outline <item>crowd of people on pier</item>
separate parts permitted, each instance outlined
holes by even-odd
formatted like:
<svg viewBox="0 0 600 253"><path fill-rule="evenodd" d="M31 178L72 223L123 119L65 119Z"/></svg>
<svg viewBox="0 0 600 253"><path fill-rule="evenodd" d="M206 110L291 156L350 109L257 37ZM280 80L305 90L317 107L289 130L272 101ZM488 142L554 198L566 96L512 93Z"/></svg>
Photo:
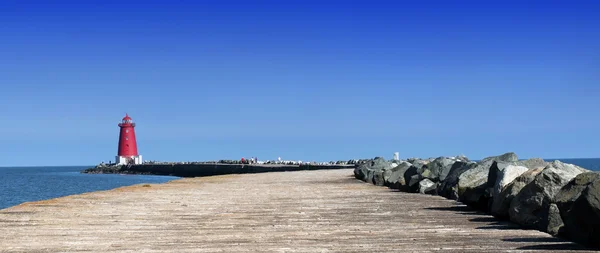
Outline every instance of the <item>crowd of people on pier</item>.
<svg viewBox="0 0 600 253"><path fill-rule="evenodd" d="M252 157L248 158L243 157L238 160L229 160L207 161L197 161L175 162L148 160L146 160L142 163L147 165L182 164L202 164L211 163L234 164L238 164L279 165L342 165L357 164L360 160L339 161L319 162L313 161L291 160L285 160L280 157L274 160L260 160L256 157ZM109 163L101 162L99 166L110 166L115 165L111 160Z"/></svg>
<svg viewBox="0 0 600 253"><path fill-rule="evenodd" d="M243 157L238 161L242 164L263 164L286 165L304 165L308 164L313 165L338 165L355 164L359 160L339 161L320 162L312 161L308 162L300 160L282 160L280 156L275 160L271 160L261 161L256 157L252 157L248 159ZM228 163L223 161L222 159L223 163Z"/></svg>

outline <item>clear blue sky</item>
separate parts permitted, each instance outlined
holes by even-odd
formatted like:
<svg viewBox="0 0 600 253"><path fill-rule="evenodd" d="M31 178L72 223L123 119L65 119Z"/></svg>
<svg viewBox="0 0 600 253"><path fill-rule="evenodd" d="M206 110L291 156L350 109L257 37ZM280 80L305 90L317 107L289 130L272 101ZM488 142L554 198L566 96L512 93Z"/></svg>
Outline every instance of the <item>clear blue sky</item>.
<svg viewBox="0 0 600 253"><path fill-rule="evenodd" d="M474 159L512 151L524 158L600 157L600 1L453 1L304 1L48 1L0 0L0 165L89 165L113 159L117 151L118 122L126 112L135 119L139 150L146 160L208 160L256 156L260 159L334 160L383 156L389 159L396 150L403 157L424 157L464 154Z"/></svg>

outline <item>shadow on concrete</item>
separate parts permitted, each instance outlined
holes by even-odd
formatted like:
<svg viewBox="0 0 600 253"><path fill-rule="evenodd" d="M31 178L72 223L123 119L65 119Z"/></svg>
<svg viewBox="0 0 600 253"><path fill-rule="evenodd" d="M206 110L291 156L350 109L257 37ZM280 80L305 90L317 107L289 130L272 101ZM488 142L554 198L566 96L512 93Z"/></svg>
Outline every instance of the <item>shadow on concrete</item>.
<svg viewBox="0 0 600 253"><path fill-rule="evenodd" d="M521 229L518 225L510 223L501 223L497 222L495 223L489 224L485 226L481 226L476 228L476 229L489 230L513 230L517 229L521 230Z"/></svg>
<svg viewBox="0 0 600 253"><path fill-rule="evenodd" d="M486 212L479 211L468 206L462 206L456 205L458 206L444 207L431 207L425 208L423 209L431 210L446 211L450 211L455 212L459 214L470 215L476 215L489 216L491 215L484 213Z"/></svg>
<svg viewBox="0 0 600 253"><path fill-rule="evenodd" d="M523 230L525 229L514 223L496 218L486 213L465 205L455 205L457 206L445 207L433 207L423 208L430 210L449 211L466 215L480 215L482 216L469 219L470 222L479 222L486 225L477 227L476 229L487 230ZM513 238L503 239L503 241L521 243L538 243L540 244L523 246L516 249L521 250L532 250L555 251L593 251L595 250L567 240L555 237L534 237L530 238Z"/></svg>
<svg viewBox="0 0 600 253"><path fill-rule="evenodd" d="M516 249L521 250L535 250L554 251L593 251L593 249L583 247L583 246L573 243L560 243L558 244L548 244L532 245L519 247Z"/></svg>
<svg viewBox="0 0 600 253"><path fill-rule="evenodd" d="M502 239L503 241L512 242L536 242L540 243L545 242L556 242L563 243L566 241L559 238L553 237L533 237L531 238L512 238Z"/></svg>
<svg viewBox="0 0 600 253"><path fill-rule="evenodd" d="M474 222L497 222L498 220L496 218L492 217L479 217L475 218L469 219L469 221Z"/></svg>

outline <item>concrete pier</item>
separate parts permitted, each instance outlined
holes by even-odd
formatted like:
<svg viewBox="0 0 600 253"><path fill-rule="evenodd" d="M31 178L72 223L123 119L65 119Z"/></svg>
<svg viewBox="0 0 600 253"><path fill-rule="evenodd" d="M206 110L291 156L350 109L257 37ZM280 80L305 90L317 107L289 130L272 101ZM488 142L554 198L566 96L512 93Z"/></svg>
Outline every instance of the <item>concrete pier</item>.
<svg viewBox="0 0 600 253"><path fill-rule="evenodd" d="M296 165L274 164L235 164L213 163L168 163L166 164L144 164L128 166L127 165L105 166L98 166L84 170L82 173L97 174L134 174L157 175L163 175L183 177L197 177L221 175L255 173L312 170L353 169L356 165L326 165L308 164Z"/></svg>
<svg viewBox="0 0 600 253"><path fill-rule="evenodd" d="M556 250L562 252L586 252L581 246L555 238L539 231L518 229L510 223L498 222L490 216L470 210L442 197L398 192L382 187L375 187L354 179L352 169L326 170L227 175L180 179L163 184L139 185L24 204L0 211L0 252L268 252L510 252L546 252Z"/></svg>

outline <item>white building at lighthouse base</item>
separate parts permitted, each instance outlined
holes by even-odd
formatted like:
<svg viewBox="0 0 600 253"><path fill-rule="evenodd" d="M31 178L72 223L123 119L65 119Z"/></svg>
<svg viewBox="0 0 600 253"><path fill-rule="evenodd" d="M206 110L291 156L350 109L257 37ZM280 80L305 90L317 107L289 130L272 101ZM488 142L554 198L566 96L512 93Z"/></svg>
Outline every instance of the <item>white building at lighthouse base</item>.
<svg viewBox="0 0 600 253"><path fill-rule="evenodd" d="M138 165L143 163L142 156L143 155L139 155L137 156L116 156L115 161L117 165L124 165L128 164L131 159L132 163L132 164Z"/></svg>

